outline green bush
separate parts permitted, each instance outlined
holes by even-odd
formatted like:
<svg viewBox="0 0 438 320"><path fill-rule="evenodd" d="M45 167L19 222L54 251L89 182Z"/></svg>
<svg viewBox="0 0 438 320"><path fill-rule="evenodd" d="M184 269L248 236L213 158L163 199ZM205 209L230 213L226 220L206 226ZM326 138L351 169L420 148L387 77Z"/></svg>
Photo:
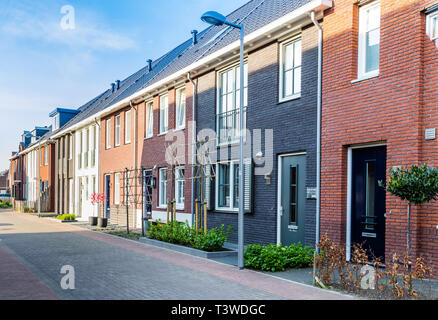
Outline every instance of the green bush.
<svg viewBox="0 0 438 320"><path fill-rule="evenodd" d="M23 209L24 213L29 213L30 212L30 208L28 206L24 206Z"/></svg>
<svg viewBox="0 0 438 320"><path fill-rule="evenodd" d="M63 215L59 215L55 218L63 221L74 221L76 218L77 217L73 214L65 214Z"/></svg>
<svg viewBox="0 0 438 320"><path fill-rule="evenodd" d="M203 229L199 229L197 236L196 233L195 227L190 227L186 221L186 223L172 222L168 224L160 224L159 219L156 225L150 226L147 235L149 238L161 241L193 247L205 251L219 251L227 239L231 230L230 226L226 232L223 224L219 228L214 228L204 233Z"/></svg>
<svg viewBox="0 0 438 320"><path fill-rule="evenodd" d="M11 202L4 200L3 199L0 203L0 207L1 209L5 209L12 208L12 206Z"/></svg>
<svg viewBox="0 0 438 320"><path fill-rule="evenodd" d="M275 272L278 271L283 271L290 268L304 268L312 265L314 250L311 246L302 246L300 242L299 244L294 244L285 247L281 245L271 244L263 246L257 244L249 245L245 251L244 256L245 262L245 266L249 268L265 271Z"/></svg>

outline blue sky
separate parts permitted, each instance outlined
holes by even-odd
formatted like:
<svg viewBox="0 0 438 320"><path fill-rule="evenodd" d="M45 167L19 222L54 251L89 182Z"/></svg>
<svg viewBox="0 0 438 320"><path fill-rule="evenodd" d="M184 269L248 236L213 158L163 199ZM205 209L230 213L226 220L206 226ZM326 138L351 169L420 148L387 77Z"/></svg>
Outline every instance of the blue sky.
<svg viewBox="0 0 438 320"><path fill-rule="evenodd" d="M43 1L27 0L0 0L0 117L2 121L0 128L0 171L8 168L11 152L17 150L20 137L23 131L38 126L50 125L48 113L57 107L77 108L102 92L116 80L125 78L145 65L147 59L156 59L191 36L190 31L194 29L201 30L207 27L199 18L207 10L215 10L227 15L249 0L107 0L69 1L47 0ZM75 30L65 30L61 29L61 21L65 14L61 13L61 8L66 5L74 7L75 21Z"/></svg>

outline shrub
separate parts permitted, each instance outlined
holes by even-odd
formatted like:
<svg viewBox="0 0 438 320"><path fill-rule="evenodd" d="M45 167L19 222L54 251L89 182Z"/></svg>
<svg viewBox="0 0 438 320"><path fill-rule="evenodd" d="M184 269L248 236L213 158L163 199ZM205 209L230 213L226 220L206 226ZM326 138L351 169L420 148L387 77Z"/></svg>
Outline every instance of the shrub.
<svg viewBox="0 0 438 320"><path fill-rule="evenodd" d="M28 206L24 206L23 209L24 213L29 213L30 212L30 208Z"/></svg>
<svg viewBox="0 0 438 320"><path fill-rule="evenodd" d="M231 230L230 226L226 232L223 224L219 228L214 228L204 233L202 229L199 229L197 235L196 232L195 227L190 227L186 221L186 223L172 222L168 224L162 224L159 219L156 225L150 226L147 235L149 238L161 241L193 247L205 251L219 251L227 239Z"/></svg>
<svg viewBox="0 0 438 320"><path fill-rule="evenodd" d="M76 219L76 216L73 214L65 214L63 215L59 215L55 218L63 221L72 221Z"/></svg>
<svg viewBox="0 0 438 320"><path fill-rule="evenodd" d="M311 246L302 246L300 242L297 244L293 244L289 246L285 246L273 244L265 245L265 246L254 244L248 246L244 253L245 263L246 267L270 272L283 271L289 268L304 268L312 265L314 250Z"/></svg>

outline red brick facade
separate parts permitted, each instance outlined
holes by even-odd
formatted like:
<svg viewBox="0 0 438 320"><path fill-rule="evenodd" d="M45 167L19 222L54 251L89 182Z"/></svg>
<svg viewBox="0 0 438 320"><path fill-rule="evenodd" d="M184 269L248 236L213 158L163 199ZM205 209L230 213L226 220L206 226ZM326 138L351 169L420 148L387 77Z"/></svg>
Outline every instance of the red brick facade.
<svg viewBox="0 0 438 320"><path fill-rule="evenodd" d="M191 170L188 161L191 147L187 145L189 140L188 133L192 118L192 105L193 87L189 81L176 88L185 87L186 91L186 119L185 128L181 130L175 130L176 99L176 89L172 88L140 103L124 108L102 118L100 129L100 192L105 193L105 175L110 174L111 186L114 187L114 174L127 169L131 170L135 168L154 169L152 175L156 178L157 186L152 192L153 204L153 211L166 211L166 209L158 208L159 196L159 169L170 167L166 159L166 147L174 141L176 142L176 137L184 137L185 151L185 164L184 210L177 210L178 214L191 212ZM168 142L166 140L166 135L160 135L160 96L168 94L168 135L174 135L175 137ZM153 136L146 139L146 105L153 100ZM125 144L125 113L131 109L131 140L130 144ZM115 117L120 114L120 146L115 146ZM170 181L170 173L168 173L167 196L170 200L175 197L174 181ZM108 119L111 119L111 148L106 149L106 124ZM110 200L111 206L114 207L114 190L112 187ZM135 117L137 121L137 144L135 141ZM137 147L136 164L134 164L134 150L136 143ZM139 190L133 192L141 195L141 184L137 184ZM141 211L141 205L136 208ZM120 193L122 200L123 189ZM191 220L187 214L187 220ZM179 162L182 166L184 161Z"/></svg>
<svg viewBox="0 0 438 320"><path fill-rule="evenodd" d="M424 133L426 128L436 128L438 124L437 98L438 80L438 49L425 32L425 16L421 11L438 1L414 0L405 0L401 1L381 0L380 51L380 61L379 76L366 80L354 82L357 77L358 35L358 7L355 0L337 0L332 9L326 11L323 24L324 30L323 75L322 141L321 234L327 234L341 243L346 242L347 171L348 147L360 144L385 143L387 150L387 170L395 166L407 166L425 162L436 167L438 163L437 151L438 140L425 140ZM412 221L412 254L425 256L433 262L436 276L438 268L438 205L434 202L414 209ZM386 198L386 232L385 255L388 260L394 252L402 253L406 248L407 204L388 194Z"/></svg>

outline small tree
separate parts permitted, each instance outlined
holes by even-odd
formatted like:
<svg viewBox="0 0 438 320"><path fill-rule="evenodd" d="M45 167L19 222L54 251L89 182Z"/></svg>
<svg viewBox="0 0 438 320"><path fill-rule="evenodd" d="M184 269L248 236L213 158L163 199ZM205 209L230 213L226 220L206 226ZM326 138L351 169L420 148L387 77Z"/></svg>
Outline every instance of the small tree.
<svg viewBox="0 0 438 320"><path fill-rule="evenodd" d="M408 221L407 240L407 255L410 256L411 242L410 236L411 212L411 208L412 204L417 205L425 204L432 200L436 200L438 195L438 169L430 167L426 164L422 165L423 166L412 165L411 168L399 168L390 170L390 177L385 188L381 180L378 184L388 192L398 197L402 200L408 201L408 208L407 217Z"/></svg>

